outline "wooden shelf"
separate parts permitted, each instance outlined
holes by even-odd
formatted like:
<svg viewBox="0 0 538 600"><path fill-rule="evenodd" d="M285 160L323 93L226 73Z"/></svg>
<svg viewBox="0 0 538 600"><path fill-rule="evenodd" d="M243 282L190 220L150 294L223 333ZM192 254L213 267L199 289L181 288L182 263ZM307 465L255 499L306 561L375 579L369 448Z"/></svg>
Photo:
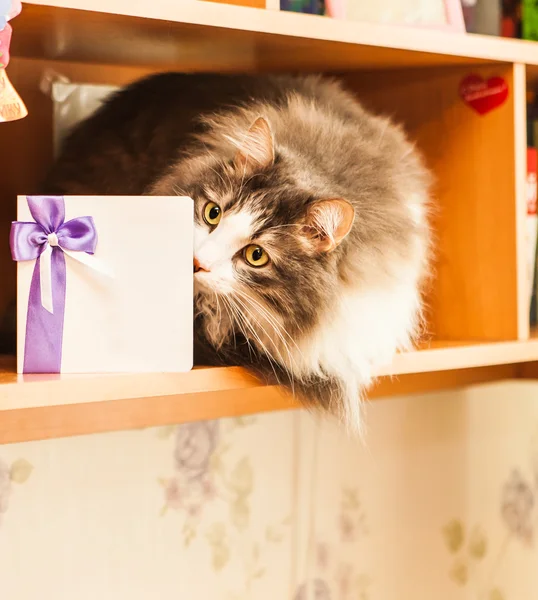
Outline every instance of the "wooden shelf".
<svg viewBox="0 0 538 600"><path fill-rule="evenodd" d="M175 2L168 0L91 0L39 0L26 3L20 16L13 21L14 31L11 53L15 56L89 62L173 67L220 70L290 70L367 69L458 65L494 62L521 63L538 67L538 48L534 43L475 35L456 34L403 27L335 20L323 17L190 0Z"/></svg>
<svg viewBox="0 0 538 600"><path fill-rule="evenodd" d="M472 343L468 339L511 339L528 337L528 297L525 286L523 222L525 205L525 78L538 81L538 45L531 42L344 21L308 15L189 0L38 0L24 4L23 12L13 22L11 78L30 109L29 118L3 126L11 140L32 139L32 146L13 143L2 185L5 198L15 198L22 186L37 184L52 155L52 110L39 88L43 69L52 68L76 81L120 84L151 71L165 69L231 71L345 71L346 84L376 111L394 115L416 140L440 183L437 195L439 206L435 293L427 300L432 313L429 327L437 337L467 340L459 342L435 342L416 351L397 355L392 365L379 371L380 379L368 398L431 391L538 373L538 338L533 336L528 341ZM265 386L240 368L201 368L185 374L88 375L84 376L16 376L13 364L0 364L0 444L117 430L139 428L298 407L278 386ZM462 102L456 102L460 78L472 69L485 78L501 74L512 90L507 102L486 119L478 119ZM14 274L10 257L5 252L0 258L4 289L14 293ZM8 228L13 216L14 202L0 204L0 233ZM491 172L498 173L492 185Z"/></svg>
<svg viewBox="0 0 538 600"><path fill-rule="evenodd" d="M299 406L277 386L265 386L241 368L198 368L189 373L169 374L53 375L15 375L13 360L4 360L0 365L0 444L48 438L146 427L287 409ZM525 342L507 342L476 344L460 342L438 342L420 350L398 355L392 365L380 372L381 378L370 397L431 391L517 376L517 364L538 361L538 339Z"/></svg>

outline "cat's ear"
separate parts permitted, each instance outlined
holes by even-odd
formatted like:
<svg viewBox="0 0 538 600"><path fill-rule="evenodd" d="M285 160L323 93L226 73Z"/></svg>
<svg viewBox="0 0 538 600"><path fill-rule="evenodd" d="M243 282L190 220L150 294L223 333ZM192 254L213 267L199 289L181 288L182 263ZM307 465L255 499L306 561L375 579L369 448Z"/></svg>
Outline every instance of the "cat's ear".
<svg viewBox="0 0 538 600"><path fill-rule="evenodd" d="M322 200L315 202L308 208L306 220L306 226L305 230L311 241L318 251L323 252L331 252L338 246L351 230L355 216L355 212L351 203L344 199L340 198Z"/></svg>
<svg viewBox="0 0 538 600"><path fill-rule="evenodd" d="M272 132L268 122L264 117L259 117L251 126L245 137L241 142L233 163L237 168L242 169L248 172L255 172L270 166L274 161L274 145Z"/></svg>

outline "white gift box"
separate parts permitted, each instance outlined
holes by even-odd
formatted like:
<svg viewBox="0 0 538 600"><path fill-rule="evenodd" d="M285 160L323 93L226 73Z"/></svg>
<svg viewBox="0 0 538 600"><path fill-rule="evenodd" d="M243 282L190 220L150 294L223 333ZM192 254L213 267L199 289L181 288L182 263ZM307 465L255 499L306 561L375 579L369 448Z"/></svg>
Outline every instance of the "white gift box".
<svg viewBox="0 0 538 600"><path fill-rule="evenodd" d="M193 288L192 261L193 235L193 201L184 197L68 196L48 198L18 196L18 220L12 227L12 251L17 262L18 338L18 372L104 373L109 372L177 372L191 370L193 360ZM65 232L82 228L72 225L83 217L92 217L97 239L94 255L75 247ZM29 205L30 200L34 206L56 206L56 201L65 203L64 227L43 231ZM65 300L62 307L61 273L59 253L65 258ZM61 358L59 368L50 369L51 356L57 353L58 336L60 338ZM33 252L31 244L38 247L39 259L28 259L27 254ZM38 276L37 285L31 283L35 269ZM27 236L34 227L39 235ZM16 259L14 246L22 249Z"/></svg>

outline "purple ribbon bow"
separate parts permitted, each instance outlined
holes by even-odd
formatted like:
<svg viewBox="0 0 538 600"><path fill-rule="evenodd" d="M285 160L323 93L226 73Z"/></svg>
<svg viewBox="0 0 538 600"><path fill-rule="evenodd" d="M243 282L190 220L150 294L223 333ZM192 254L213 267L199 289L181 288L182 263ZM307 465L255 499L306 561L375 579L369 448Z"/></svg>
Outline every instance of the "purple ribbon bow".
<svg viewBox="0 0 538 600"><path fill-rule="evenodd" d="M28 205L35 222L13 222L11 228L10 243L13 260L18 261L36 260L31 282L27 314L23 373L59 373L61 368L63 331L66 293L66 265L64 252L72 256L72 252L94 254L97 243L97 233L92 216L78 217L65 223L65 205L63 197L27 196ZM49 286L50 306L46 308L48 303L44 292ZM44 281L47 277L51 282Z"/></svg>

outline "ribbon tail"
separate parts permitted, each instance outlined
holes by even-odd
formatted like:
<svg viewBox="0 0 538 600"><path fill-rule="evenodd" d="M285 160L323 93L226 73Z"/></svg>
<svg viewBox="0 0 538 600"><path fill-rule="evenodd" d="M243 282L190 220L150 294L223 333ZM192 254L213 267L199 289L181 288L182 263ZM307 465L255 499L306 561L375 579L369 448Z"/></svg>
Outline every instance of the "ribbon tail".
<svg viewBox="0 0 538 600"><path fill-rule="evenodd" d="M61 247L64 253L73 259L109 277L113 278L114 274L111 268L102 261L93 255L83 251L76 251L68 250L63 247Z"/></svg>
<svg viewBox="0 0 538 600"><path fill-rule="evenodd" d="M53 306L52 279L52 247L47 243L45 249L41 254L39 258L40 274L40 287L41 303L44 309L52 314L54 313Z"/></svg>
<svg viewBox="0 0 538 600"><path fill-rule="evenodd" d="M23 373L57 373L61 372L63 334L66 288L66 267L64 254L60 250L51 254L52 292L55 309L54 313L46 310L42 304L40 275L41 271L41 263L43 254L37 258L32 277L28 305L25 340Z"/></svg>

